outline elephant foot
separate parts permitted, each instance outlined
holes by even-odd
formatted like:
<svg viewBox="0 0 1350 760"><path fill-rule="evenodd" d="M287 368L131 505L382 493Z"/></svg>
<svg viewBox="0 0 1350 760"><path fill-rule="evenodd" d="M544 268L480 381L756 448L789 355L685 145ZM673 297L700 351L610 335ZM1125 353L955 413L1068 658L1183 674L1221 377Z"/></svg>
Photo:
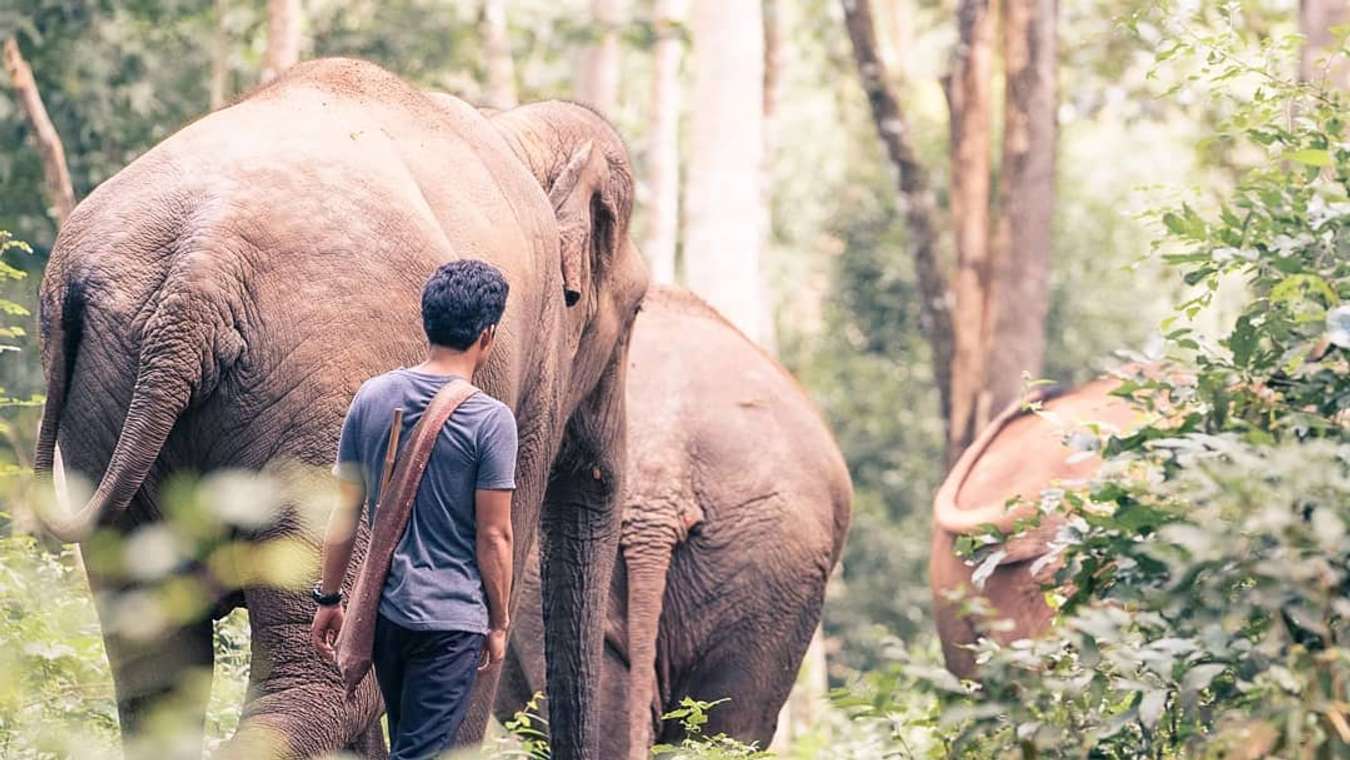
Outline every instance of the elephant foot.
<svg viewBox="0 0 1350 760"><path fill-rule="evenodd" d="M373 677L368 675L351 698L347 698L335 666L320 656L309 640L309 625L315 607L304 592L272 588L255 588L246 591L253 644L249 696L243 710L238 731L220 752L220 757L257 759L318 757L349 747L368 758L386 758L379 718L383 708Z"/></svg>
<svg viewBox="0 0 1350 760"><path fill-rule="evenodd" d="M383 728L380 720L376 718L367 728L364 732L355 737L345 750L357 756L369 760L386 760L388 756L388 750L385 740Z"/></svg>

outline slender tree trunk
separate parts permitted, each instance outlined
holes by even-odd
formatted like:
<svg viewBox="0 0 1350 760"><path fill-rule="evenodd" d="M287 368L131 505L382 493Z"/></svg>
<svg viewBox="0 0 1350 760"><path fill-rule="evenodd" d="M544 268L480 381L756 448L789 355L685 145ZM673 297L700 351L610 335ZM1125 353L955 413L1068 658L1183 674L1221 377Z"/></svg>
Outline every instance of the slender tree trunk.
<svg viewBox="0 0 1350 760"><path fill-rule="evenodd" d="M1329 85L1343 89L1350 89L1350 62L1343 58L1337 60L1327 69L1317 62L1325 58L1333 46L1334 40L1331 29L1336 26L1350 23L1350 3L1345 0L1301 0L1299 16L1300 30L1305 37L1300 60L1300 77L1305 81L1315 81L1326 75Z"/></svg>
<svg viewBox="0 0 1350 760"><path fill-rule="evenodd" d="M687 0L657 0L655 11L656 40L653 52L652 105L648 186L648 233L643 248L651 265L653 280L658 283L670 284L675 282L677 241L679 222L679 135L681 103L680 67L683 48L683 38L679 26L684 20L687 8Z"/></svg>
<svg viewBox="0 0 1350 760"><path fill-rule="evenodd" d="M762 197L761 187L763 144L763 29L760 3L748 1L694 0L692 16L694 78L687 182L685 188L686 223L683 248L687 284L754 340L764 342L770 337L760 272Z"/></svg>
<svg viewBox="0 0 1350 760"><path fill-rule="evenodd" d="M506 13L506 0L484 0L481 21L487 78L486 105L498 109L509 109L517 104L514 66L511 52Z"/></svg>
<svg viewBox="0 0 1350 760"><path fill-rule="evenodd" d="M780 17L779 0L763 0L762 4L764 45L763 112L766 123L772 119L776 112L782 68L782 34Z"/></svg>
<svg viewBox="0 0 1350 760"><path fill-rule="evenodd" d="M772 210L773 192L773 160L777 147L775 115L777 110L782 69L782 36L779 0L761 0L761 15L763 42L762 123L763 130L760 187L762 195L757 222L760 230L759 237L763 244L762 259L772 255L770 247L773 242ZM777 354L777 337L771 298L766 273L760 272L761 293L765 294L761 307L761 346L771 353ZM795 689L790 699L821 701L824 697L823 692L818 695Z"/></svg>
<svg viewBox="0 0 1350 760"><path fill-rule="evenodd" d="M621 0L591 0L592 23L598 28L598 39L583 50L577 75L576 94L579 100L592 106L608 117L613 117L617 104L620 70L620 53L618 32L621 20Z"/></svg>
<svg viewBox="0 0 1350 760"><path fill-rule="evenodd" d="M226 23L226 17L228 10L228 0L213 0L214 22L211 53L211 75L209 93L209 108L213 111L223 106L229 97L228 84L230 68L229 47L230 40Z"/></svg>
<svg viewBox="0 0 1350 760"><path fill-rule="evenodd" d="M1045 346L1045 324L1049 303L1049 276L1052 245L1052 221L1055 202L1055 159L1057 139L1056 40L1057 0L1002 0L1005 85L1003 151L995 232L991 249L990 293L987 301L992 329L984 352L988 358L984 388L990 412L995 415L1022 395L1024 372L1038 378L1043 365ZM976 416L976 433L990 420Z"/></svg>
<svg viewBox="0 0 1350 760"><path fill-rule="evenodd" d="M42 160L44 175L44 191L53 217L59 229L74 208L76 201L61 139L49 117L30 66L24 58L15 37L9 37L3 43L3 61L18 102L28 120L35 145Z"/></svg>
<svg viewBox="0 0 1350 760"><path fill-rule="evenodd" d="M861 83L869 101L875 126L889 158L896 170L901 209L905 215L908 241L915 264L920 296L920 322L933 355L934 376L939 392L943 418L950 420L952 379L953 327L949 292L937 259L938 224L936 205L926 170L919 161L911 140L908 122L886 68L879 56L870 0L841 0Z"/></svg>
<svg viewBox="0 0 1350 760"><path fill-rule="evenodd" d="M912 0L883 0L876 5L876 23L878 38L878 50L879 56L897 81L906 81L910 76L912 67L906 56L897 53L912 48L915 42L915 10Z"/></svg>
<svg viewBox="0 0 1350 760"><path fill-rule="evenodd" d="M274 79L291 66L299 61L300 53L302 14L300 0L268 0L268 38L261 81L265 83Z"/></svg>
<svg viewBox="0 0 1350 760"><path fill-rule="evenodd" d="M946 88L950 114L951 164L951 199L957 263L953 284L955 298L951 406L947 452L950 465L978 431L981 419L988 419L991 399L983 392L990 321L989 317L990 159L990 104L993 21L987 0L959 0L957 10L958 39Z"/></svg>

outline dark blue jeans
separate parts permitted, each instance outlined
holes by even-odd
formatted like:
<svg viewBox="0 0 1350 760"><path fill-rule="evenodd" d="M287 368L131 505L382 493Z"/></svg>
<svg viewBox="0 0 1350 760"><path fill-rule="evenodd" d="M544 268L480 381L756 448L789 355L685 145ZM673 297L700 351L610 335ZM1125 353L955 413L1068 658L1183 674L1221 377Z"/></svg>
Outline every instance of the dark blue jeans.
<svg viewBox="0 0 1350 760"><path fill-rule="evenodd" d="M458 631L422 631L406 629L379 615L376 623L373 662L376 678L384 700L389 727L391 760L420 760L436 757L449 749L465 714L486 637L482 634Z"/></svg>

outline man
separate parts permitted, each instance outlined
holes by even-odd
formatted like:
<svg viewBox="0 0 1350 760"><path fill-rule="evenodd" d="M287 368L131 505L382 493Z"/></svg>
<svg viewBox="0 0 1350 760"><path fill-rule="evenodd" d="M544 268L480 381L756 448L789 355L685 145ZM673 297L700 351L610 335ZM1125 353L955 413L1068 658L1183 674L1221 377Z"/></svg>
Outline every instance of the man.
<svg viewBox="0 0 1350 760"><path fill-rule="evenodd" d="M440 431L415 498L405 533L395 549L379 602L372 661L387 712L392 758L430 758L448 749L464 716L476 672L504 659L512 564L511 506L517 446L516 423L509 407L479 392L461 403ZM341 583L348 567L361 504L375 510L394 409L404 409L403 442L433 397L453 378L469 380L488 358L509 288L498 269L480 261L464 260L443 265L429 278L422 296L422 319L429 345L426 361L412 368L399 368L364 382L353 400L342 429L335 472L341 480L342 502L332 517L324 544L321 581L313 593L318 606L311 629L312 643L331 661L343 618Z"/></svg>

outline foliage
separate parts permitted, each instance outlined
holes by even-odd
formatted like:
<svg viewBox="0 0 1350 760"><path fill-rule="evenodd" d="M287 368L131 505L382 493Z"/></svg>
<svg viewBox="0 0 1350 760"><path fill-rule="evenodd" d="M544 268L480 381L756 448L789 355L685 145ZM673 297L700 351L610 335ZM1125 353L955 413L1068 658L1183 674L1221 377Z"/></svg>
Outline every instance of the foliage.
<svg viewBox="0 0 1350 760"><path fill-rule="evenodd" d="M0 323L0 356L12 356L19 353L22 347L19 342L27 333L21 325L11 324L12 319L27 317L29 313L25 306L0 296L0 316L5 317ZM28 276L25 271L6 261L7 255L13 253L31 254L31 248L25 243L16 239L6 230L0 228L0 285L22 281ZM23 400L9 396L4 387L0 384L0 412L18 407L26 407L35 405L34 399ZM17 436L14 421L7 415L0 418L0 441L12 441ZM7 461L0 457L0 478L14 477L23 471L20 461ZM5 291L0 286L0 295Z"/></svg>
<svg viewBox="0 0 1350 760"><path fill-rule="evenodd" d="M1126 370L1118 394L1133 400L1146 417L1141 428L1103 436L1107 465L1089 489L1067 492L1046 517L1062 524L1053 546L1060 622L1050 637L1005 648L980 645L981 685L957 683L949 674L904 660L870 681L879 697L850 705L868 720L894 713L898 684L917 685L936 696L947 751L986 755L1303 757L1350 753L1350 660L1345 593L1350 584L1350 359L1345 300L1350 297L1350 146L1345 142L1344 95L1290 78L1290 41L1272 37L1252 43L1235 32L1238 10L1229 5L1228 25L1199 31L1174 14L1164 16L1173 43L1161 48L1159 63L1184 72L1171 92L1202 87L1226 115L1218 137L1256 160L1234 189L1209 209L1190 202L1159 211L1159 255L1193 291L1164 325L1168 349L1160 361ZM1219 309L1224 282L1239 279L1246 297L1214 336L1198 326ZM1003 536L989 536L975 548L972 563L997 550Z"/></svg>
<svg viewBox="0 0 1350 760"><path fill-rule="evenodd" d="M536 692L525 706L503 725L505 732L485 754L495 758L509 758L521 760L549 760L551 753L548 738L548 721L541 708L541 703L544 698L543 692Z"/></svg>
<svg viewBox="0 0 1350 760"><path fill-rule="evenodd" d="M739 759L754 760L771 756L751 745L747 745L721 733L710 736L704 734L704 727L708 721L708 712L727 700L704 701L684 696L678 708L662 715L663 720L677 720L685 732L685 738L677 745L658 744L651 749L654 754L674 760L734 760Z"/></svg>
<svg viewBox="0 0 1350 760"><path fill-rule="evenodd" d="M109 758L117 755L118 724L111 680L94 605L73 548L56 554L45 550L30 536L0 537L0 673L6 674L0 681L0 756L17 760L54 757ZM214 686L207 716L208 750L233 731L247 680L249 652L247 615L239 611L216 625Z"/></svg>

